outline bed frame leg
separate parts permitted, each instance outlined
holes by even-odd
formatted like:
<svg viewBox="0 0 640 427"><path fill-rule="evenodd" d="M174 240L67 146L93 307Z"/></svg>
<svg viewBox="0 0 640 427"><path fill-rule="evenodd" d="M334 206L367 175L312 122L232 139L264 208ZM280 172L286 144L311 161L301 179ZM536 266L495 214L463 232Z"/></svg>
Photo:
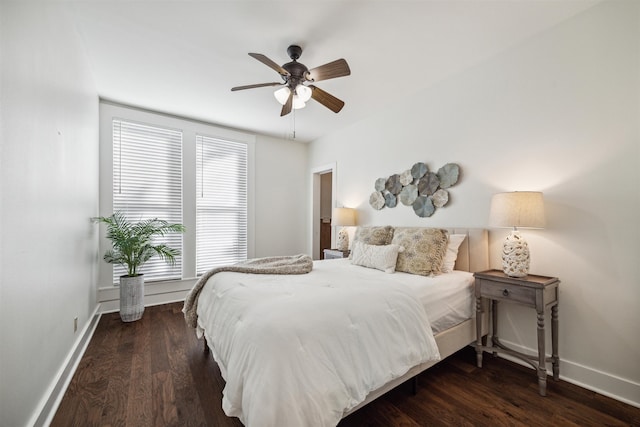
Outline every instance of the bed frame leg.
<svg viewBox="0 0 640 427"><path fill-rule="evenodd" d="M412 395L417 395L418 381L417 375L412 378Z"/></svg>
<svg viewBox="0 0 640 427"><path fill-rule="evenodd" d="M208 354L210 350L209 349L206 338L203 337L204 348L203 352L205 353L203 354Z"/></svg>

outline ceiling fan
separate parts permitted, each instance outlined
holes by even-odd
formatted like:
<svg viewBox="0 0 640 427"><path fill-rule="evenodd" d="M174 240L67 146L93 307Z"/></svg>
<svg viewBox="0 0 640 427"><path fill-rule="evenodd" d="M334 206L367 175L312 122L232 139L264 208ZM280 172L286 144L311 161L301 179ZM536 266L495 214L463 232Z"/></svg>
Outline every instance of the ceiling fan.
<svg viewBox="0 0 640 427"><path fill-rule="evenodd" d="M230 91L234 91L271 86L284 86L273 94L283 106L280 115L284 116L290 113L292 109L303 108L309 99L313 99L337 114L344 107L344 102L312 84L306 84L350 75L350 70L347 62L342 58L309 70L306 66L297 61L302 52L302 47L295 45L288 46L287 52L292 61L281 66L262 54L254 53L249 53L249 55L271 68L280 74L283 82L264 83L233 87Z"/></svg>

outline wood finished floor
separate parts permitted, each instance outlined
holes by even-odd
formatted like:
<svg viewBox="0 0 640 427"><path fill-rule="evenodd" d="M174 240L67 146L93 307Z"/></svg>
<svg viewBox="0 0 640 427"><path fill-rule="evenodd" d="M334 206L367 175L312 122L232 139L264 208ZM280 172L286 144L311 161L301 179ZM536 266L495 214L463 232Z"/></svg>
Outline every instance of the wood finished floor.
<svg viewBox="0 0 640 427"><path fill-rule="evenodd" d="M142 320L127 324L121 322L117 313L103 316L54 417L52 426L198 426L237 427L242 426L238 419L226 417L221 408L223 382L218 368L211 356L203 353L202 343L186 325L181 314L182 303L148 307ZM475 351L467 347L419 376L417 395L412 395L409 384L404 384L346 418L340 423L339 427L375 426L640 426L640 410L565 382L549 380L547 398L537 395L537 381L534 371L499 358L485 357L484 369L475 368Z"/></svg>

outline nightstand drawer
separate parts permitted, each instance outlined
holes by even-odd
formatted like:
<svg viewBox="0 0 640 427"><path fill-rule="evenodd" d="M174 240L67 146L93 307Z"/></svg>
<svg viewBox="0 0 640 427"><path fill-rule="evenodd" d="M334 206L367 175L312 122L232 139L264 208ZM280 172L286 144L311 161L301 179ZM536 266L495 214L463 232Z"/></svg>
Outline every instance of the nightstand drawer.
<svg viewBox="0 0 640 427"><path fill-rule="evenodd" d="M482 297L498 300L517 302L535 307L536 295L536 289L518 285L513 285L502 283L498 283L491 281L480 280L481 292Z"/></svg>

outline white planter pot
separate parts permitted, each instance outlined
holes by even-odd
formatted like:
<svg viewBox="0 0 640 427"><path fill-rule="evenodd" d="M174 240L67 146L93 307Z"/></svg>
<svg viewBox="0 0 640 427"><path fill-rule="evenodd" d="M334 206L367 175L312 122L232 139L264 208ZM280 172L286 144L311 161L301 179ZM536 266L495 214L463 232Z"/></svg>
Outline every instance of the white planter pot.
<svg viewBox="0 0 640 427"><path fill-rule="evenodd" d="M142 317L144 310L144 275L140 275L136 276L120 276L120 315L123 322L132 322L138 320Z"/></svg>

